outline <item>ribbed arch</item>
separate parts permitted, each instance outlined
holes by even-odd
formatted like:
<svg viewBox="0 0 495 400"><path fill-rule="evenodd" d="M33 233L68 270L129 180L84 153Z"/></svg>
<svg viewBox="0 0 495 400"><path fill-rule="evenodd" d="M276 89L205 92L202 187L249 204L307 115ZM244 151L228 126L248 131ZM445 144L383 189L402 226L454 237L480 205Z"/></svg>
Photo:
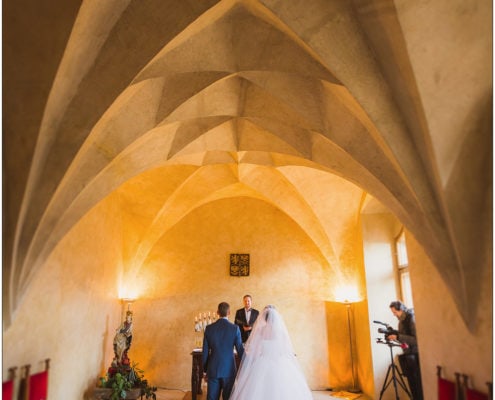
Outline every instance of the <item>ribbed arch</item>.
<svg viewBox="0 0 495 400"><path fill-rule="evenodd" d="M338 275L340 271L339 261L334 252L330 239L316 214L302 193L279 171L270 167L250 164L220 165L204 166L187 178L167 200L152 222L140 241L134 257L129 263L131 269L127 271L131 276L137 276L147 257L157 242L170 229L198 207L213 201L228 198L245 197L256 198L266 202L283 212L297 224L307 235L319 250L334 272ZM212 169L216 170L215 181L211 181Z"/></svg>
<svg viewBox="0 0 495 400"><path fill-rule="evenodd" d="M380 10L371 2L339 1L284 2L268 0L235 0L188 2L154 2L150 9L140 0L107 3L84 2L56 74L37 133L38 141L15 228L7 287L10 312L16 308L32 277L67 233L97 204L125 187L127 183L152 175L169 195L155 198L161 210L177 188L203 171L216 171L208 179L219 182L218 190L196 200L195 206L222 196L260 196L295 220L330 259L337 240L314 196L305 195L310 189L302 183L310 178L334 176L342 187L352 184L377 198L400 219L440 270L466 319L476 298L475 284L468 294L460 280L473 265L459 233L471 215L467 212L460 218L450 215L458 200L446 197L441 182L450 182L449 171L463 182L464 160L454 153L448 161L439 147L446 131L457 141L467 135L463 127L436 128L436 139L430 143L429 122L422 109L422 100L409 55L415 52L416 69L423 57L406 40L415 34L411 28L404 36L393 1ZM254 177L277 181L299 207L298 200L305 199L306 220L290 209L290 202L278 204L273 196L253 181ZM324 235L305 228L315 217ZM438 179L436 151L441 153L442 181ZM225 171L242 171L242 179L230 177ZM395 34L383 40L380 35L388 32ZM184 185L193 197L194 186ZM161 231L156 227L152 237L159 237ZM186 199L187 191L182 189L180 199ZM154 170L164 174L159 177L152 174ZM307 178L294 178L305 173Z"/></svg>

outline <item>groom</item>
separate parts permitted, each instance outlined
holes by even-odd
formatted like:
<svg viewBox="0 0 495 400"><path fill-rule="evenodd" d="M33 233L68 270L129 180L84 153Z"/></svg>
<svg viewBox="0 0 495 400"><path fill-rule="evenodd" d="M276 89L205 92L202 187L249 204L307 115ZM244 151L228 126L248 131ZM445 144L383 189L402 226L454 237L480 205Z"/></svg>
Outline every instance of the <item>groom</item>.
<svg viewBox="0 0 495 400"><path fill-rule="evenodd" d="M244 351L238 326L228 321L228 316L230 313L230 307L228 303L223 302L218 305L217 311L219 318L216 322L207 326L204 333L202 354L203 370L206 374L207 378L207 400L219 400L221 391L223 400L228 400L230 396L236 375L236 366L233 350L235 346L239 359L242 359Z"/></svg>

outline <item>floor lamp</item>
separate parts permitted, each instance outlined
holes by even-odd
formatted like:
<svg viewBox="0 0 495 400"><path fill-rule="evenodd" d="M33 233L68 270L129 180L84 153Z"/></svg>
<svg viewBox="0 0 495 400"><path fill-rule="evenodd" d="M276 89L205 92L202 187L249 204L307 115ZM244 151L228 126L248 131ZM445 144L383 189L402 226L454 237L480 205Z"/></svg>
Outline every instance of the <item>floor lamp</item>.
<svg viewBox="0 0 495 400"><path fill-rule="evenodd" d="M350 348L350 355L352 374L352 387L348 391L352 393L358 393L362 391L356 386L356 381L354 364L353 347L352 327L351 322L351 312L352 302L351 302L347 300L343 302L346 307L349 338Z"/></svg>

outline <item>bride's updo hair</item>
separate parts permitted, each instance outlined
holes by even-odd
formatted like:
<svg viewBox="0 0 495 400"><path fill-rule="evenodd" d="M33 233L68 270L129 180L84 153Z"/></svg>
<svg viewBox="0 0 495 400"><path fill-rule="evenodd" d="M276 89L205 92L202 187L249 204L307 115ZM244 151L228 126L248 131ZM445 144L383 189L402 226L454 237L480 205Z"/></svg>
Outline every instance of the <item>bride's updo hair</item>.
<svg viewBox="0 0 495 400"><path fill-rule="evenodd" d="M275 306L271 305L267 305L264 309L265 313L265 320L268 321L268 318L271 313L272 308L273 310L276 309Z"/></svg>
<svg viewBox="0 0 495 400"><path fill-rule="evenodd" d="M289 335L282 316L274 305L269 304L265 306L254 324L252 332L245 346L245 352L249 354L265 354L267 353L293 356L294 352L292 346Z"/></svg>

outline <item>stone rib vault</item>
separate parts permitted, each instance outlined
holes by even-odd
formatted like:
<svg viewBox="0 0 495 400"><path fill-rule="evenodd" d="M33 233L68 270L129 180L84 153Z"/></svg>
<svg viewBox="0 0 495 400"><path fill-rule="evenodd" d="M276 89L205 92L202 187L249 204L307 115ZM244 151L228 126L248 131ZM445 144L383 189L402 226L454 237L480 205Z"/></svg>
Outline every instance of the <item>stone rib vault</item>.
<svg viewBox="0 0 495 400"><path fill-rule="evenodd" d="M358 217L364 196L370 193L394 213L421 244L447 283L467 324L477 303L480 261L489 254L489 249L479 248L477 237L485 237L490 205L485 192L479 190L479 182L491 189L491 61L491 42L481 26L477 45L460 41L449 57L436 54L441 38L429 33L431 21L420 7L413 8L408 1L364 0L264 1L246 0L200 1L107 0L82 2L72 27L59 64L54 67L49 93L42 103L39 123L28 126L7 115L6 137L24 128L38 137L24 188L7 193L7 218L17 222L6 226L14 240L4 253L4 316L12 317L32 279L60 241L88 211L112 193L119 193L139 222L138 234L129 245L129 274L137 274L156 242L172 227L199 206L223 198L252 197L271 204L289 216L307 233L331 268L339 272L339 256L346 224ZM459 76L456 87L441 85L443 79L459 73L451 67L453 57L461 64L467 51L475 57L468 76ZM465 2L466 13L491 15L491 4L485 2ZM449 120L437 105L452 98L452 109L464 110ZM465 152L480 154L476 159L466 159ZM467 188L463 193L449 189L461 185Z"/></svg>

